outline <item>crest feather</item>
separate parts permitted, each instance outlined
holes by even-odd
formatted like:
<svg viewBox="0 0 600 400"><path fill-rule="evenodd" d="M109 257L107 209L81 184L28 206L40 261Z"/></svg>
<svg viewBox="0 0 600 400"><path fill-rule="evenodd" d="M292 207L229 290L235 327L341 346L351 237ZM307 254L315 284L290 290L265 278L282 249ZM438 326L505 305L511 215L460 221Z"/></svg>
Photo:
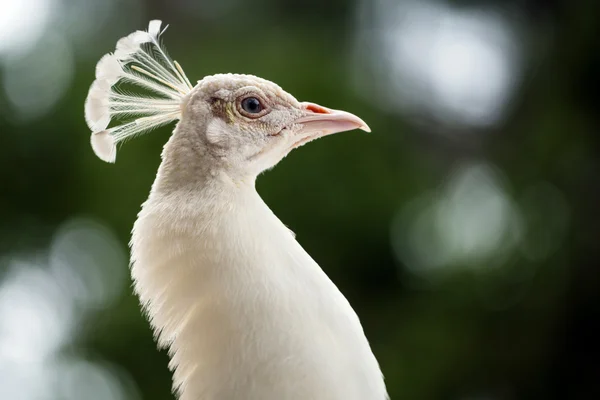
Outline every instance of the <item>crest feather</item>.
<svg viewBox="0 0 600 400"><path fill-rule="evenodd" d="M162 22L158 19L149 22L148 31L136 31L118 40L116 46L115 52L104 55L96 65L96 79L90 87L85 104L85 118L88 126L92 132L91 141L92 148L97 156L107 162L115 162L117 144L125 140L181 118L181 107L184 97L188 95L193 88L180 65L170 58L160 43L160 37L167 28L161 30ZM120 83L128 83L150 92L148 96L133 95L124 92L117 87ZM114 120L122 122L109 128L109 124Z"/></svg>
<svg viewBox="0 0 600 400"><path fill-rule="evenodd" d="M123 73L123 70L119 61L114 55L110 54L105 54L96 65L96 79L105 81L111 85L115 84L121 77Z"/></svg>
<svg viewBox="0 0 600 400"><path fill-rule="evenodd" d="M114 140L112 136L106 129L102 131L96 132L91 135L91 145L96 155L105 162L114 163L116 158L116 146Z"/></svg>

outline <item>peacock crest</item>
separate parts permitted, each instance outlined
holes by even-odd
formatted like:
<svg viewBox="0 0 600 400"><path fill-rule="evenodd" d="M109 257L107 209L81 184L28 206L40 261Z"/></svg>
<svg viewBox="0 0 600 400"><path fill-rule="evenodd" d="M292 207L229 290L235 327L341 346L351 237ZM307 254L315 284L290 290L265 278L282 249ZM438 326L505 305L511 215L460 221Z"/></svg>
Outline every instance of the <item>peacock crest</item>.
<svg viewBox="0 0 600 400"><path fill-rule="evenodd" d="M107 162L115 162L117 144L135 136L180 119L183 100L191 91L193 87L179 64L170 58L160 40L168 25L161 30L162 22L158 20L151 20L147 31L136 31L118 40L115 51L104 55L96 65L96 80L91 85L85 104L85 118L88 126L92 132L91 139L92 148L98 157ZM143 95L134 93L129 87L138 89L151 94ZM109 127L113 121L117 123Z"/></svg>

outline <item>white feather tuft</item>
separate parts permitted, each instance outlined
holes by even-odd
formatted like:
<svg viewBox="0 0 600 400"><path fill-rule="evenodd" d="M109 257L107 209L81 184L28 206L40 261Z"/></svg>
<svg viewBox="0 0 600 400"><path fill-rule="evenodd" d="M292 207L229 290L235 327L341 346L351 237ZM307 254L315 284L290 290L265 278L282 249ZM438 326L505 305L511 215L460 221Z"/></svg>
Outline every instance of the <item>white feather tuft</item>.
<svg viewBox="0 0 600 400"><path fill-rule="evenodd" d="M96 80L91 86L85 104L85 117L88 127L94 132L106 129L106 128L110 122L110 108L109 104L110 88L110 84L101 80Z"/></svg>
<svg viewBox="0 0 600 400"><path fill-rule="evenodd" d="M160 29L162 24L162 20L153 20L149 22L148 32L153 38L158 39L158 37L161 33Z"/></svg>
<svg viewBox="0 0 600 400"><path fill-rule="evenodd" d="M116 144L113 137L108 130L105 130L97 132L91 134L91 145L93 150L98 157L105 162L114 163L116 159Z"/></svg>
<svg viewBox="0 0 600 400"><path fill-rule="evenodd" d="M120 39L117 43L116 47L115 56L120 60L124 60L128 59L131 54L133 54L139 50L141 45L148 42L152 41L152 37L146 32L142 31L137 31L132 33L127 36Z"/></svg>
<svg viewBox="0 0 600 400"><path fill-rule="evenodd" d="M184 97L188 95L193 88L179 64L171 59L161 45L159 40L166 27L161 30L162 22L158 19L149 22L148 31L136 31L122 38L117 42L114 54L108 54L102 57L96 67L96 79L91 86L85 104L85 118L88 126L93 133L91 139L92 148L98 157L107 162L114 162L116 158L116 146L120 142L181 118L181 108ZM148 97L126 94L116 88L122 82L130 83L151 92L153 96ZM110 120L118 120L133 116L133 119L109 128Z"/></svg>
<svg viewBox="0 0 600 400"><path fill-rule="evenodd" d="M105 54L96 65L96 79L105 81L111 85L115 84L123 75L123 70L119 61L115 55L109 54Z"/></svg>

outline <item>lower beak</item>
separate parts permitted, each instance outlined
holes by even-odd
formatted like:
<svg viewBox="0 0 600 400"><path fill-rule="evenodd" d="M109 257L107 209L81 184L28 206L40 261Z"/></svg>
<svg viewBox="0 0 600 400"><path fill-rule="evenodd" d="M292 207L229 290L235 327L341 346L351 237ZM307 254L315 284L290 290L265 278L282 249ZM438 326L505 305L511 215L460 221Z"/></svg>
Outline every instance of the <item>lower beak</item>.
<svg viewBox="0 0 600 400"><path fill-rule="evenodd" d="M318 137L340 132L360 129L367 132L371 131L365 122L358 117L350 113L343 111L330 109L313 103L303 102L301 107L307 112L305 116L299 118L293 122L303 127L296 134L307 134L314 135Z"/></svg>

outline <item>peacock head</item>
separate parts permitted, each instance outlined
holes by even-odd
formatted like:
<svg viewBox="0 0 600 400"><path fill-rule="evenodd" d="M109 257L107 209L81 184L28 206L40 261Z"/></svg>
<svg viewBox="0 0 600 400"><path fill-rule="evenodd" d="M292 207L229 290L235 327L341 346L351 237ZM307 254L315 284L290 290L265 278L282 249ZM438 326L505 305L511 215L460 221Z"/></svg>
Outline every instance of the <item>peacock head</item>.
<svg viewBox="0 0 600 400"><path fill-rule="evenodd" d="M91 143L97 156L108 163L116 160L116 146L125 140L176 120L181 120L175 133L185 137L185 143L189 148L198 150L198 156L238 173L255 175L275 165L293 149L325 135L356 129L370 131L365 122L351 113L332 109L308 102L300 102L273 82L252 75L220 74L205 77L193 86L178 63L169 57L158 40L162 34L161 21L150 21L148 31L137 31L119 40L115 52L104 56L96 66L96 79L90 89L85 107L86 120L92 132ZM120 88L121 84L132 84L151 92L152 96L131 95ZM109 128L112 119L120 122ZM129 117L129 121L121 122Z"/></svg>

